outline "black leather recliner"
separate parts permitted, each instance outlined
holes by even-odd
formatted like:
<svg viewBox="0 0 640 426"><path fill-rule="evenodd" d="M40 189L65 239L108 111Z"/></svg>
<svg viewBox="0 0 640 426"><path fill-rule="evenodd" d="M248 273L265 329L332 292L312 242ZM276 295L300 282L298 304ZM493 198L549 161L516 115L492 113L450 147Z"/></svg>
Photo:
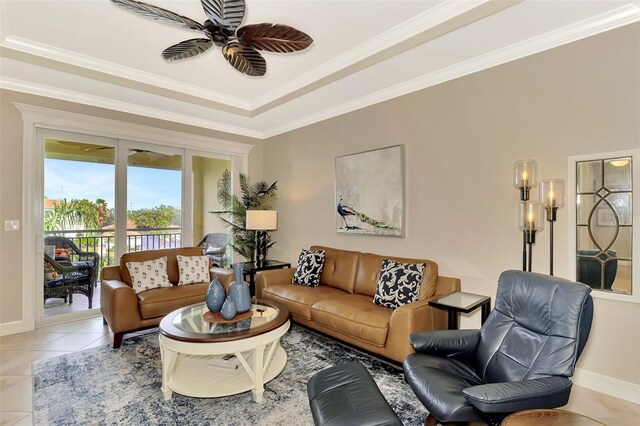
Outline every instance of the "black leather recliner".
<svg viewBox="0 0 640 426"><path fill-rule="evenodd" d="M411 388L430 413L440 422L450 422L482 420L497 425L508 414L528 409L561 407L568 402L576 362L586 343L590 331L593 314L593 303L588 286L547 275L517 271L506 271L500 275L495 307L480 330L456 330L421 332L410 335L410 341L416 352L406 358L403 365L405 377Z"/></svg>

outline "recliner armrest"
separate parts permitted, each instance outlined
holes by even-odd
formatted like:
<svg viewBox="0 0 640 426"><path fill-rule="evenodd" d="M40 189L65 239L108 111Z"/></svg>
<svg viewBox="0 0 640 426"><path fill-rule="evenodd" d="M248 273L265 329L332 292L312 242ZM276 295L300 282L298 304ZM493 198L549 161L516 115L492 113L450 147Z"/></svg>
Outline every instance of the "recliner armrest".
<svg viewBox="0 0 640 426"><path fill-rule="evenodd" d="M568 401L571 389L572 383L568 378L559 376L548 377L521 381L493 383L473 386L463 390L463 395L475 408L485 413L510 413L529 409L556 408L565 405Z"/></svg>
<svg viewBox="0 0 640 426"><path fill-rule="evenodd" d="M464 359L469 357L475 352L480 340L480 330L436 330L432 331L426 331L414 333L410 335L409 339L416 352L433 355L450 357L458 359Z"/></svg>

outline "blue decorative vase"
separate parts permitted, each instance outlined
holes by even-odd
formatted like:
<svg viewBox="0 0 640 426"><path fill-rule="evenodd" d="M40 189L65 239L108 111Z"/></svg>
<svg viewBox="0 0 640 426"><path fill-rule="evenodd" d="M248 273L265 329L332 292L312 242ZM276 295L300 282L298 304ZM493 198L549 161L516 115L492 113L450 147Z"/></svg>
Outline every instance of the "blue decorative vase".
<svg viewBox="0 0 640 426"><path fill-rule="evenodd" d="M224 303L226 298L225 291L218 278L218 275L216 274L210 284L206 293L206 299L205 299L207 307L211 312L220 312Z"/></svg>
<svg viewBox="0 0 640 426"><path fill-rule="evenodd" d="M231 298L227 298L224 303L220 312L222 316L225 320L230 320L232 319L236 316L237 312L235 305Z"/></svg>
<svg viewBox="0 0 640 426"><path fill-rule="evenodd" d="M249 311L251 308L251 296L249 286L243 279L243 268L242 264L234 264L233 267L235 279L229 287L229 298L233 300L237 311L237 313L243 313Z"/></svg>

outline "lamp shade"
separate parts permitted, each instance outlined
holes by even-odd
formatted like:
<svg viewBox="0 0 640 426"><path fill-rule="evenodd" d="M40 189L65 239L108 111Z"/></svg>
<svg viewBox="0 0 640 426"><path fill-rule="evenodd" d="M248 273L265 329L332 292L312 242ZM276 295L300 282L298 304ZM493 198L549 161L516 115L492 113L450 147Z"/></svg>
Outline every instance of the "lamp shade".
<svg viewBox="0 0 640 426"><path fill-rule="evenodd" d="M542 179L540 183L540 200L545 208L562 208L565 204L565 181L560 178L553 178L551 179Z"/></svg>
<svg viewBox="0 0 640 426"><path fill-rule="evenodd" d="M514 186L516 189L527 188L535 188L537 185L537 163L535 160L528 159L524 160L515 161L513 170L514 172Z"/></svg>
<svg viewBox="0 0 640 426"><path fill-rule="evenodd" d="M544 212L544 206L539 201L532 202L521 202L519 208L518 226L521 231L542 231L544 228L545 217Z"/></svg>
<svg viewBox="0 0 640 426"><path fill-rule="evenodd" d="M268 231L277 229L277 211L273 210L246 210L246 229L251 230Z"/></svg>

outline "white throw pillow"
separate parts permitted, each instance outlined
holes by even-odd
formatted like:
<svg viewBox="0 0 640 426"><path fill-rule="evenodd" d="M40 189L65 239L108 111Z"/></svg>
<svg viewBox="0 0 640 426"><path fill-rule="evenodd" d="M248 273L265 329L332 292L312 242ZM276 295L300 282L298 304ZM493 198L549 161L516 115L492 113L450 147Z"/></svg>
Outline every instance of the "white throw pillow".
<svg viewBox="0 0 640 426"><path fill-rule="evenodd" d="M140 262L127 262L126 265L131 275L132 287L136 293L152 289L152 288L169 287L172 285L168 278L167 265L167 257L165 256L158 259Z"/></svg>
<svg viewBox="0 0 640 426"><path fill-rule="evenodd" d="M196 283L208 282L210 281L209 266L210 258L207 256L187 256L177 255L178 266L180 275L178 285L184 285Z"/></svg>

